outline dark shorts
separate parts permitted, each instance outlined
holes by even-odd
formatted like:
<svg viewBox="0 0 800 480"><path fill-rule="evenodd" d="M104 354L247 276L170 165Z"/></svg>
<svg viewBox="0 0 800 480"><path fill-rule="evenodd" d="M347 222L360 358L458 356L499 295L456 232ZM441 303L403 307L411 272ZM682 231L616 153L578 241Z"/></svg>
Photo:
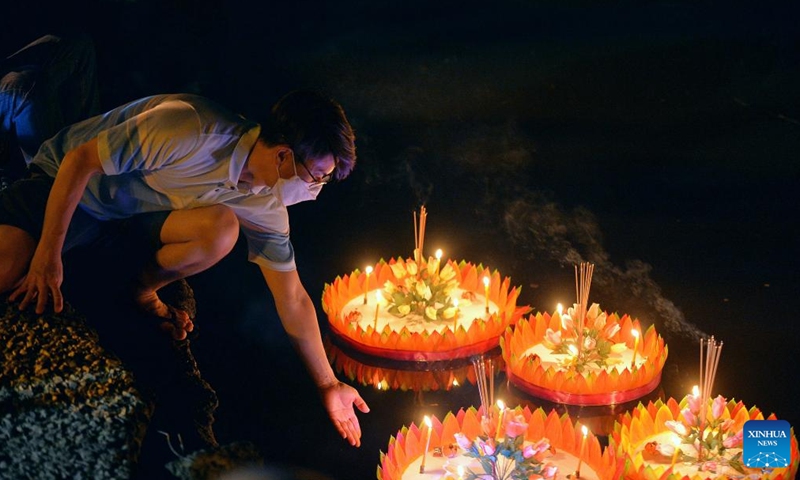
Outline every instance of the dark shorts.
<svg viewBox="0 0 800 480"><path fill-rule="evenodd" d="M134 236L146 243L146 247L154 251L161 248L160 233L166 219L171 212L163 211L139 214L124 220L104 221L96 219L78 207L71 220L65 240L63 251L65 253L73 248L91 244L116 235ZM46 204L54 179L42 173L34 173L27 178L19 180L0 193L0 225L10 225L24 230L38 241L41 236Z"/></svg>

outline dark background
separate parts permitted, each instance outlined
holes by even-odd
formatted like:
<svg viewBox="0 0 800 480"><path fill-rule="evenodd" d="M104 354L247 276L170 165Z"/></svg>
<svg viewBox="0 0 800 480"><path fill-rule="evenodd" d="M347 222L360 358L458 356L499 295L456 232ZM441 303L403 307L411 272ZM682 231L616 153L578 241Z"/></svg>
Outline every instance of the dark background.
<svg viewBox="0 0 800 480"><path fill-rule="evenodd" d="M412 213L424 203L429 212L426 246L443 249L447 257L494 267L522 288L520 302L548 312L574 297L572 264L582 260L596 264L591 300L607 310L632 314L664 335L671 351L658 394L680 398L696 383L698 334L714 335L725 342L714 391L800 425L796 362L798 275L800 111L800 34L796 2L535 2L507 0L476 5L463 2L250 2L249 1L86 1L55 5L34 1L7 6L2 14L2 50L9 53L45 33L72 29L89 33L96 42L101 101L105 109L145 95L180 91L204 94L256 119L286 91L304 87L321 88L342 103L357 133L358 167L343 184L327 186L316 202L291 207L292 233L300 273L326 327L319 301L324 283L379 259L412 254ZM221 264L189 280L197 298L199 331L191 346L205 377L221 398L215 428L220 443L248 440L259 446L270 462L311 469L340 480L372 478L391 434L431 412L438 416L479 402L472 384L449 392L418 394L358 386L373 412L361 416L364 446L354 450L337 438L279 324L257 268L247 263L241 244ZM171 453L151 434L142 455L142 478L155 478ZM499 392L518 403L543 404L507 391L501 374ZM578 416L602 416L608 411L571 411ZM73 267L72 281L80 285L80 269Z"/></svg>

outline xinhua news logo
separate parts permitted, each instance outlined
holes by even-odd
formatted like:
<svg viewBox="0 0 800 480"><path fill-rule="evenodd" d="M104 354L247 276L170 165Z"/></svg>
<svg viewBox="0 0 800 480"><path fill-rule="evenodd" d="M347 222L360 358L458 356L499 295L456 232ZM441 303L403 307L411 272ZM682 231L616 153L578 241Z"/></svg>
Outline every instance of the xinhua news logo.
<svg viewBox="0 0 800 480"><path fill-rule="evenodd" d="M791 444L790 424L784 420L750 420L744 423L743 432L743 458L745 466L752 468L781 468L788 467L791 461Z"/></svg>

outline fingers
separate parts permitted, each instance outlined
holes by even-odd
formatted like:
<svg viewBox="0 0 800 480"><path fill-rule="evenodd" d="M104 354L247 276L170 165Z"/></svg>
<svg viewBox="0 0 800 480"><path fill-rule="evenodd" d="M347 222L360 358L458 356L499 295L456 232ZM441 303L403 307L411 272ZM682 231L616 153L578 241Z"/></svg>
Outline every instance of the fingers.
<svg viewBox="0 0 800 480"><path fill-rule="evenodd" d="M59 288L55 287L51 292L54 310L57 314L63 310L63 296Z"/></svg>
<svg viewBox="0 0 800 480"><path fill-rule="evenodd" d="M54 311L57 313L62 311L64 302L62 294L59 287L55 285L47 285L46 283L30 285L27 276L9 297L10 301L15 302L22 295L19 307L20 311L26 310L30 304L36 303L35 314L43 314L50 300L52 297Z"/></svg>
<svg viewBox="0 0 800 480"><path fill-rule="evenodd" d="M370 409L366 402L359 396L361 395L357 395L354 399L354 404L360 411L364 413L369 413Z"/></svg>
<svg viewBox="0 0 800 480"><path fill-rule="evenodd" d="M356 418L352 417L334 421L335 426L344 439L348 441L353 446L360 447L361 443L360 441L361 433L360 426Z"/></svg>

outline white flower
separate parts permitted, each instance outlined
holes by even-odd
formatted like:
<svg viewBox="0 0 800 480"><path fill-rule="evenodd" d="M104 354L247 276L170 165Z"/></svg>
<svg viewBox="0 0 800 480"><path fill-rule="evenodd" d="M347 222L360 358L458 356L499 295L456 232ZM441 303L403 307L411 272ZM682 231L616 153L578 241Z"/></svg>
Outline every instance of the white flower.
<svg viewBox="0 0 800 480"><path fill-rule="evenodd" d="M449 262L440 270L439 277L444 281L448 281L454 278L456 274L455 270L454 270Z"/></svg>
<svg viewBox="0 0 800 480"><path fill-rule="evenodd" d="M666 421L665 424L666 427L673 432L681 436L686 436L689 432L686 426L679 421Z"/></svg>
<svg viewBox="0 0 800 480"><path fill-rule="evenodd" d="M395 277L399 279L405 276L406 274L406 270L403 264L398 262L398 263L391 264L390 267Z"/></svg>
<svg viewBox="0 0 800 480"><path fill-rule="evenodd" d="M620 325L617 323L613 323L615 324L612 324L606 328L605 336L610 339L612 337L621 329Z"/></svg>
<svg viewBox="0 0 800 480"><path fill-rule="evenodd" d="M409 261L406 265L407 272L411 275L416 275L418 271L417 265L414 261Z"/></svg>
<svg viewBox="0 0 800 480"><path fill-rule="evenodd" d="M432 292L429 286L423 283L417 283L415 287L416 293L424 299L429 300L432 296Z"/></svg>
<svg viewBox="0 0 800 480"><path fill-rule="evenodd" d="M432 259L434 260L428 262L426 267L427 271L430 276L434 276L435 275L439 265L439 260L435 259Z"/></svg>
<svg viewBox="0 0 800 480"><path fill-rule="evenodd" d="M555 331L549 328L548 328L545 333L544 341L545 345L552 349L556 347L561 344L562 339L561 338L561 331Z"/></svg>

